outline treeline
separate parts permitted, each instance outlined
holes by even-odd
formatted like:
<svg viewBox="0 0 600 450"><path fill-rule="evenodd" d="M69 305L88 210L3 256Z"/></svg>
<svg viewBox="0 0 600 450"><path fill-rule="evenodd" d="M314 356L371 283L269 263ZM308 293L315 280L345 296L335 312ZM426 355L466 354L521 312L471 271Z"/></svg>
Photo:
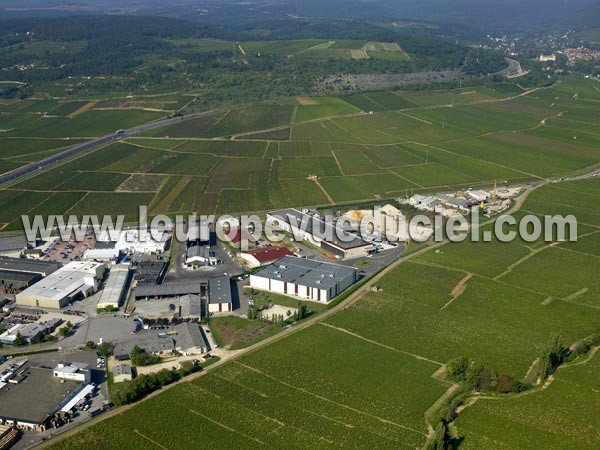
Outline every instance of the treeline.
<svg viewBox="0 0 600 450"><path fill-rule="evenodd" d="M173 383L192 373L199 371L203 368L196 362L182 362L179 369L163 369L157 372L148 374L141 374L131 380L119 384L111 390L111 401L115 406L119 406L134 402L159 389L165 386Z"/></svg>
<svg viewBox="0 0 600 450"><path fill-rule="evenodd" d="M588 352L595 347L600 346L600 333L596 333L568 347L564 345L562 337L554 333L540 352L534 363L523 380L516 380L506 374L498 372L488 366L476 362L466 357L454 358L445 365L445 374L448 379L458 384L459 388L428 419L434 428L434 434L427 440L426 450L448 450L458 448L461 439L452 435L448 426L457 416L459 408L474 394L497 394L501 395L521 392L543 384L563 364L572 361Z"/></svg>

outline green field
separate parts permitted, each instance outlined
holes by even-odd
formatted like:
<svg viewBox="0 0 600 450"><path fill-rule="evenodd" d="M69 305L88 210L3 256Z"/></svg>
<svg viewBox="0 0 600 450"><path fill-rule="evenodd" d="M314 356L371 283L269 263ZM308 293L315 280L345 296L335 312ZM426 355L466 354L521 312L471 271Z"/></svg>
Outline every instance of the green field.
<svg viewBox="0 0 600 450"><path fill-rule="evenodd" d="M317 325L269 347L268 351L260 351L199 378L190 383L183 383L169 390L168 394L157 397L137 406L110 422L104 421L75 436L72 440L56 443L53 448L132 448L147 447L147 439L170 448L186 448L192 438L201 433L199 448L255 448L267 446L273 448L335 448L350 446L364 448L414 448L423 445L427 431L423 419L425 411L449 386L430 377L438 366L372 344L324 326ZM145 411L153 411L153 419L161 421L162 427L151 426ZM365 355L369 355L369 365L364 364ZM172 429L184 428L173 436ZM356 383L356 379L364 379L365 383ZM391 370L395 377L386 376ZM336 350L325 350L325 345ZM292 356L295 363L290 365Z"/></svg>
<svg viewBox="0 0 600 450"><path fill-rule="evenodd" d="M460 448L471 449L498 448L507 449L562 449L567 448L596 449L600 440L597 394L600 389L600 358L597 353L592 359L559 369L552 384L544 391L533 392L518 398L485 400L481 400L460 414L457 423L459 433L465 437L464 443Z"/></svg>
<svg viewBox="0 0 600 450"><path fill-rule="evenodd" d="M341 97L293 97L274 104L256 104L207 114L154 130L95 151L10 187L18 191L121 192L156 192L150 201L155 212L190 212L199 207L203 213L260 211L287 206L313 206L336 202L364 201L397 197L402 193L493 183L494 179L514 182L560 176L592 167L600 161L597 149L600 142L594 128L594 108L600 96L585 80L567 78L560 84L515 98L522 90L509 83L447 91L421 92L370 92ZM161 97L123 98L91 102L32 99L10 102L1 106L0 131L0 171L8 171L51 154L80 140L164 115L164 113L135 108L184 104L186 96L170 95ZM572 205L586 217L594 218L594 207ZM73 115L40 115L41 110L70 113L77 107L84 109ZM119 185L133 175L153 174L153 178L135 178L122 190ZM288 51L285 43L270 43L274 52ZM330 44L326 42L295 42L298 47ZM347 48L340 42L318 51ZM586 101L573 101L573 92L584 94ZM306 177L318 175L320 187ZM192 194L185 192L192 186L203 190ZM169 195L167 185L177 189ZM212 45L208 40L197 45ZM537 205L534 193L531 205ZM5 220L15 222L17 216Z"/></svg>

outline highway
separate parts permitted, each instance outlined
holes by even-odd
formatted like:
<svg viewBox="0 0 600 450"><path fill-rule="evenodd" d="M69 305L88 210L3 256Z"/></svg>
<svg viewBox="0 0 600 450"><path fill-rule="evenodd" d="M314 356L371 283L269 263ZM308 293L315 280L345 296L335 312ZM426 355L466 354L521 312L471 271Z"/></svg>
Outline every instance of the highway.
<svg viewBox="0 0 600 450"><path fill-rule="evenodd" d="M516 60L508 58L505 58L508 64L506 68L500 71L493 74L493 75L497 75L509 77L514 77L524 75L526 72L523 71L520 63Z"/></svg>
<svg viewBox="0 0 600 450"><path fill-rule="evenodd" d="M40 170L98 146L104 145L113 142L153 129L173 124L181 121L199 117L217 112L215 110L191 115L174 117L162 119L136 126L128 129L116 131L112 133L78 145L76 145L58 153L38 161L26 165L9 172L0 175L0 186Z"/></svg>

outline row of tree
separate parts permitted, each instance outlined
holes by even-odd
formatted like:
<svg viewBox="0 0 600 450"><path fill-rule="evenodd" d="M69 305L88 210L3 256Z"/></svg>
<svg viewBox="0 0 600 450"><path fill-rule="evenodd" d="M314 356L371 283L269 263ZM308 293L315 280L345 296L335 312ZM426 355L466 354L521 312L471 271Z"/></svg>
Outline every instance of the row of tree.
<svg viewBox="0 0 600 450"><path fill-rule="evenodd" d="M201 369L200 364L189 362L183 362L179 369L163 369L157 372L148 374L142 374L131 380L118 385L111 392L111 401L115 406L119 406L137 401L152 392L162 387L177 381L186 376Z"/></svg>

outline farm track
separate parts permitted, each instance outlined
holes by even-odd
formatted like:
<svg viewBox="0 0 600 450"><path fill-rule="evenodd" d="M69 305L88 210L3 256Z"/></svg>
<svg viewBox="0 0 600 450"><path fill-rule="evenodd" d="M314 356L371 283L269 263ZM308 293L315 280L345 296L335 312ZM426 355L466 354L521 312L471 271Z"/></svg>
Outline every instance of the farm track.
<svg viewBox="0 0 600 450"><path fill-rule="evenodd" d="M316 323L320 323L337 313L350 307L359 300L369 290L371 286L403 263L407 262L420 255L446 245L450 241L444 241L424 247L410 254L400 258L380 271L354 292L344 301L336 305L316 316L308 319L304 322L285 330L278 334L237 352L230 357L226 357L202 371L161 389L149 395L139 402L116 409L90 421L80 427L69 430L60 435L59 439L63 439L96 423L117 415L134 407L139 403L160 394L180 383L186 383L194 380L229 362L242 363L236 362L240 357L279 341L292 334L310 327ZM542 179L536 185L528 187L515 203L505 214L509 214L519 211L530 194L535 190L548 184L549 180ZM596 168L592 171L560 181L568 181L589 178L594 175L600 173L600 169ZM480 227L492 223L496 219L491 219L481 223ZM41 448L46 447L56 441L52 440L41 444ZM526 95L538 89L534 89L520 94L512 98ZM560 366L566 369L570 365ZM590 357L597 351L596 347ZM315 121L322 121L327 119L318 119ZM495 102L500 100L492 100ZM325 324L321 325L330 326Z"/></svg>
<svg viewBox="0 0 600 450"><path fill-rule="evenodd" d="M283 331L262 341L240 350L230 357L222 359L198 373L191 375L186 378L164 387L150 394L138 402L115 409L89 421L79 427L67 431L59 436L61 440L70 436L99 422L120 414L134 407L140 403L161 394L179 384L193 381L211 372L215 369L229 362L240 364L237 360L241 357L279 341L294 333L296 333L328 318L339 312L348 308L361 299L364 294L369 291L372 285L380 280L386 275L402 264L409 261L418 256L441 247L451 242L447 240L424 247L406 256L400 258L380 271L354 292L344 301L336 305L312 318L308 319L304 322ZM520 196L515 205L504 213L510 214L519 210L531 192L548 183L547 181L535 186L531 186ZM45 448L57 441L51 440L40 444L35 448ZM481 223L480 227L491 223L496 219L491 219Z"/></svg>

